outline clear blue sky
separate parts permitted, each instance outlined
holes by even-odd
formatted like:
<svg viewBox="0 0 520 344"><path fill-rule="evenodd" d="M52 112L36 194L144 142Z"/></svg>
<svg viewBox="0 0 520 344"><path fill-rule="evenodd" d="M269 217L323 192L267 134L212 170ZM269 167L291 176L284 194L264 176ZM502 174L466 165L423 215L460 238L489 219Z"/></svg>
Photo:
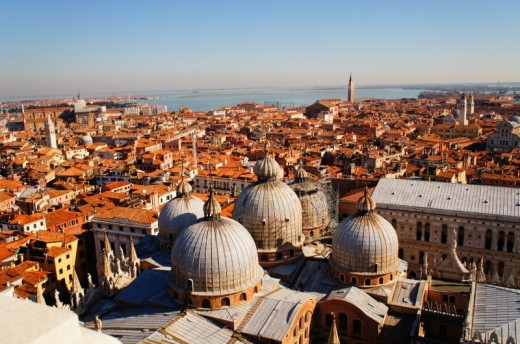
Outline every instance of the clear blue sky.
<svg viewBox="0 0 520 344"><path fill-rule="evenodd" d="M0 1L1 24L0 35L0 97L59 94L73 94L80 90L85 94L140 91L239 87L337 85L346 83L349 72L353 72L358 84L428 83L520 81L520 1L467 1L459 0L411 1L186 1L13 1Z"/></svg>

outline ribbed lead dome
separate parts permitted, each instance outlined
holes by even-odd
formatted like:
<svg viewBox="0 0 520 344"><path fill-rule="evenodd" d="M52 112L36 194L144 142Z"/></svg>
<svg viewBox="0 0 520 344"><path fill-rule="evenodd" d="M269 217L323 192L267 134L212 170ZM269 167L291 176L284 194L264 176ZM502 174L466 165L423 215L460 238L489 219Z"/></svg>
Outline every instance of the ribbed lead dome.
<svg viewBox="0 0 520 344"><path fill-rule="evenodd" d="M177 197L169 201L163 208L160 213L158 220L159 237L173 245L180 232L188 227L204 216L203 208L204 202L199 198L191 195L191 185L183 180L177 189L178 194Z"/></svg>
<svg viewBox="0 0 520 344"><path fill-rule="evenodd" d="M389 222L381 216L373 212L375 206L375 202L367 194L358 201L358 212L344 219L338 226L332 237L332 250L331 265L346 272L361 273L370 273L379 274L388 273L396 270L399 264L398 253L398 238L395 230Z"/></svg>
<svg viewBox="0 0 520 344"><path fill-rule="evenodd" d="M203 218L180 233L172 250L172 280L174 284L182 289L186 284L188 279L193 279L193 293L201 295L215 296L232 294L243 291L257 284L263 275L263 269L259 266L257 253L255 244L250 234L241 224L232 219L224 217L216 218Z"/></svg>
<svg viewBox="0 0 520 344"><path fill-rule="evenodd" d="M317 229L325 229L328 225L330 221L330 215L328 199L324 192L320 188L318 183L311 181L302 181L292 184L291 186L300 201L302 209L302 227L304 231L309 231L308 236L319 235L320 233L315 231ZM315 232L310 235L310 230Z"/></svg>

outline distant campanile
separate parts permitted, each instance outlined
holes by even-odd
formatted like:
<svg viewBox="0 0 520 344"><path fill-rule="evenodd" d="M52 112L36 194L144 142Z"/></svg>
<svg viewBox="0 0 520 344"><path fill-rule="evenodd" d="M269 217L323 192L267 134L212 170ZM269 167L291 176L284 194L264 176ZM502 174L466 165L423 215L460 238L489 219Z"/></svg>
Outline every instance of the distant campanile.
<svg viewBox="0 0 520 344"><path fill-rule="evenodd" d="M355 101L355 97L354 90L355 92L354 81L352 76L352 72L350 75L348 87L348 102L353 102Z"/></svg>
<svg viewBox="0 0 520 344"><path fill-rule="evenodd" d="M50 116L48 116L47 121L45 125L46 137L46 141L47 147L56 148L58 148L57 143L55 126Z"/></svg>

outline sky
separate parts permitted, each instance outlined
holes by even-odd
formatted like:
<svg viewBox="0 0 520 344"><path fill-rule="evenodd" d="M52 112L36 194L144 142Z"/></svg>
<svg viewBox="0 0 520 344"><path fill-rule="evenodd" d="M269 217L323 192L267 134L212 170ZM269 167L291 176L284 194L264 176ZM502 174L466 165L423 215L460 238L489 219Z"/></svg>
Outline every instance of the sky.
<svg viewBox="0 0 520 344"><path fill-rule="evenodd" d="M481 0L389 1L304 1L235 0L203 1L107 1L56 1L0 1L0 99L19 96L72 95L78 92L94 95L145 91L226 88L335 86L345 84L351 71L354 75L357 85L496 82L520 82L520 0L488 1Z"/></svg>

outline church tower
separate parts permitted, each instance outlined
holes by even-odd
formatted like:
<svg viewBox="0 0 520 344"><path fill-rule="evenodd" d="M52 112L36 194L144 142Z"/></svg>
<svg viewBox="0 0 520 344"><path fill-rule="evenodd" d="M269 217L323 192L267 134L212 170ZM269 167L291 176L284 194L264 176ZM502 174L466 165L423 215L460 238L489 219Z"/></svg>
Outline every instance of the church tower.
<svg viewBox="0 0 520 344"><path fill-rule="evenodd" d="M457 101L456 109L458 124L462 125L466 125L468 124L467 117L467 101L466 94L463 94L461 98Z"/></svg>
<svg viewBox="0 0 520 344"><path fill-rule="evenodd" d="M350 75L348 87L348 102L354 102L355 100L354 90L355 91L354 85L354 81L351 73Z"/></svg>
<svg viewBox="0 0 520 344"><path fill-rule="evenodd" d="M468 109L468 115L470 115L474 114L474 101L473 92L471 92L469 96Z"/></svg>
<svg viewBox="0 0 520 344"><path fill-rule="evenodd" d="M58 148L57 144L55 127L54 123L50 117L48 115L47 122L45 125L46 137L46 143L48 147L54 148Z"/></svg>

